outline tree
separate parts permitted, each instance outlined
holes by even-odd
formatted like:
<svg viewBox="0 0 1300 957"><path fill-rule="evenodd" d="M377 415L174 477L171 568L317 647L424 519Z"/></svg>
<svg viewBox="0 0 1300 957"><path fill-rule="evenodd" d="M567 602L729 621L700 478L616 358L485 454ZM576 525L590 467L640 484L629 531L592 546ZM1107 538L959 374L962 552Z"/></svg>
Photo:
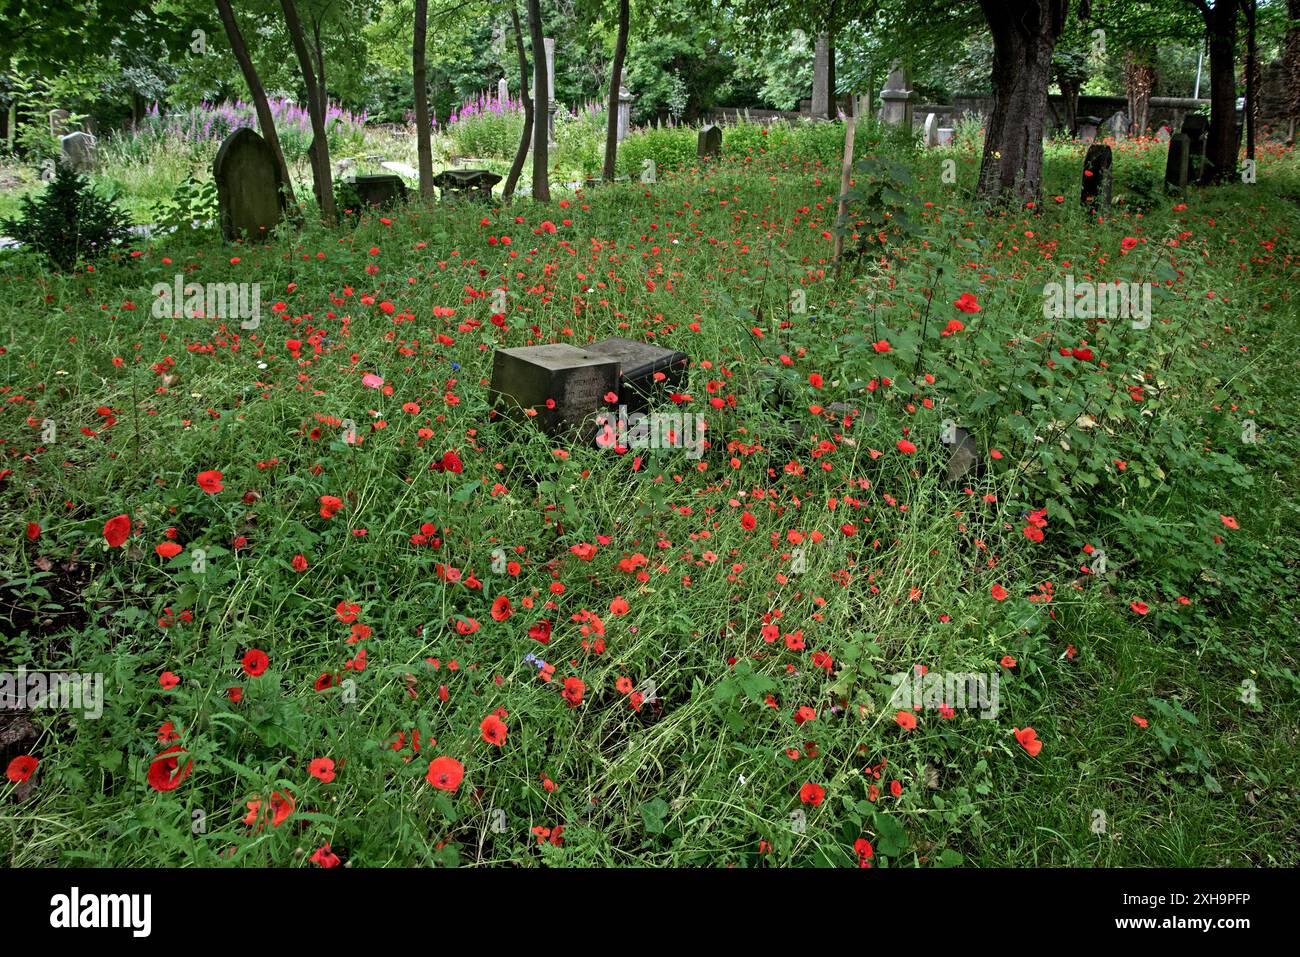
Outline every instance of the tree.
<svg viewBox="0 0 1300 957"><path fill-rule="evenodd" d="M297 217L297 206L290 176L278 136L266 92L259 75L250 57L232 10L230 0L215 0L218 13L235 57L249 89L258 118L261 134L271 148L276 162L291 215Z"/></svg>
<svg viewBox="0 0 1300 957"><path fill-rule="evenodd" d="M527 155L535 124L535 112L534 103L528 89L528 65L518 11L511 0L510 15L521 80L521 97L524 113L524 123L519 145L503 189L503 199L508 202L513 196Z"/></svg>
<svg viewBox="0 0 1300 957"><path fill-rule="evenodd" d="M549 116L545 113L540 117L536 117L536 111L548 109L549 105L548 85L549 81L548 67L544 50L543 27L540 8L540 0L526 0L534 65L534 82L533 97L535 105L535 116L533 134L532 197L539 202L549 202L549 154L548 150Z"/></svg>
<svg viewBox="0 0 1300 957"><path fill-rule="evenodd" d="M1286 34L1284 52L1284 66L1287 79L1287 114L1289 118L1288 140L1294 144L1297 124L1300 120L1300 0L1287 0L1287 9L1289 22Z"/></svg>
<svg viewBox="0 0 1300 957"><path fill-rule="evenodd" d="M1236 129L1236 56L1237 22L1241 0L1205 0L1189 0L1201 13L1208 35L1211 90L1211 117L1207 135L1205 161L1200 180L1202 184L1221 182L1236 174L1238 139Z"/></svg>
<svg viewBox="0 0 1300 957"><path fill-rule="evenodd" d="M325 123L325 95L323 79L318 83L318 74L306 44L305 34L293 0L281 0L287 29L301 69L306 89L308 111L313 131L312 143L309 150L316 194L323 223L333 225L336 220L328 139Z"/></svg>
<svg viewBox="0 0 1300 957"><path fill-rule="evenodd" d="M619 0L618 31L615 46L608 100L608 110L603 173L603 179L607 182L611 182L615 179L618 136L619 101L622 82L622 73L626 54L630 24L629 0Z"/></svg>
<svg viewBox="0 0 1300 957"><path fill-rule="evenodd" d="M1043 153L1042 146L1053 52L1066 23L1068 0L979 0L994 39L993 84L994 108L986 126L986 137L977 190L977 198L990 203L1036 203L1040 197Z"/></svg>
<svg viewBox="0 0 1300 957"><path fill-rule="evenodd" d="M412 48L412 64L419 187L420 196L427 200L433 198L433 186L431 128L428 99L426 56L428 0L415 0L414 34Z"/></svg>

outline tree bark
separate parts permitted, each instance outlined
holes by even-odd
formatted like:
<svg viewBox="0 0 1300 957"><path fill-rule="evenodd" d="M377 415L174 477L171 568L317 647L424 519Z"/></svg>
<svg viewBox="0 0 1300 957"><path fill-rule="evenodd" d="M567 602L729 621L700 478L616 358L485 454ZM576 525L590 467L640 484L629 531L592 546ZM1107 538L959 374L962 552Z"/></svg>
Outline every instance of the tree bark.
<svg viewBox="0 0 1300 957"><path fill-rule="evenodd" d="M535 119L533 135L532 198L540 202L550 202L549 183L548 118L546 111L549 107L547 59L545 55L543 29L539 0L527 0L527 7L534 64L534 88L533 97L536 110L543 114L539 119Z"/></svg>
<svg viewBox="0 0 1300 957"><path fill-rule="evenodd" d="M293 0L281 0L288 32L303 74L309 115L313 131L313 140L309 151L311 158L315 188L322 221L327 225L335 225L336 217L328 141L322 105L325 91L318 85L316 73L306 41L304 31Z"/></svg>
<svg viewBox="0 0 1300 957"><path fill-rule="evenodd" d="M1237 21L1240 0L1216 0L1212 8L1203 0L1197 0L1208 31L1211 91L1211 115L1207 138L1205 162L1199 181L1204 185L1222 182L1236 174L1238 142L1236 131L1236 79L1235 56Z"/></svg>
<svg viewBox="0 0 1300 957"><path fill-rule="evenodd" d="M521 96L524 112L524 124L520 142L508 176L503 189L503 200L508 202L512 198L523 168L533 134L534 124L534 104L528 88L529 73L521 26L517 10L512 0L510 11L521 79Z"/></svg>
<svg viewBox="0 0 1300 957"><path fill-rule="evenodd" d="M292 183L277 132L265 89L250 57L239 29L229 0L215 0L215 4L234 55L239 65L255 107L261 134L272 150L279 172L291 218L298 219L299 213Z"/></svg>
<svg viewBox="0 0 1300 957"><path fill-rule="evenodd" d="M432 159L431 128L428 101L426 56L428 0L415 0L414 34L413 38L412 57L419 193L423 199L431 200L434 195Z"/></svg>
<svg viewBox="0 0 1300 957"><path fill-rule="evenodd" d="M1126 51L1125 57L1124 80L1131 124L1130 132L1140 136L1145 134L1149 117L1149 103L1156 77L1156 72L1153 63L1156 51L1153 47L1146 46Z"/></svg>
<svg viewBox="0 0 1300 957"><path fill-rule="evenodd" d="M1245 135L1245 156L1254 161L1256 149L1259 71L1256 30L1257 10L1256 0L1245 0L1244 7L1247 20L1247 48L1245 66L1245 106L1244 113Z"/></svg>
<svg viewBox="0 0 1300 957"><path fill-rule="evenodd" d="M1300 0L1287 0L1288 19L1292 22L1286 33L1283 58L1285 74L1287 78L1286 112L1289 122L1288 141L1294 145L1296 128L1300 120Z"/></svg>
<svg viewBox="0 0 1300 957"><path fill-rule="evenodd" d="M977 191L979 201L998 204L1036 202L1040 199L1043 155L1042 138L1046 120L1048 87L1052 75L1052 53L1065 24L1068 0L980 0L980 5L989 24L994 42L993 76L994 106L988 123Z"/></svg>
<svg viewBox="0 0 1300 957"><path fill-rule="evenodd" d="M615 180L618 138L619 102L622 74L626 53L630 23L629 0L619 0L619 18L610 85L604 162L602 174L604 181L611 183Z"/></svg>

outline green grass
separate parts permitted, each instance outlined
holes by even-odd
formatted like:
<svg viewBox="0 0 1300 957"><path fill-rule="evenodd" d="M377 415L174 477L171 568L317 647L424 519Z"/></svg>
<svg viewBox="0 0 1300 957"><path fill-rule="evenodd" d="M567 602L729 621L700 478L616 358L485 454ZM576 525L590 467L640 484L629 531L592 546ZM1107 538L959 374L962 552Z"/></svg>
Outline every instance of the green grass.
<svg viewBox="0 0 1300 957"><path fill-rule="evenodd" d="M1042 212L984 216L970 206L975 152L897 153L912 173L898 182L913 228L882 220L887 236L838 279L829 268L836 166L816 157L736 156L704 175L663 166L656 186L620 185L508 211L422 206L345 231L286 232L266 247L224 247L203 234L168 239L75 276L55 276L25 256L0 257L0 311L7 316L2 369L0 521L4 661L105 674L107 707L101 721L35 711L33 732L4 748L41 759L30 789L0 784L0 841L13 865L303 864L325 842L352 864L856 865L855 840L871 840L875 866L1293 866L1297 863L1296 480L1296 160L1288 150L1261 155L1260 179L1138 209L1163 154L1136 143L1116 152L1116 216L1092 223L1076 209L1080 147L1050 149ZM672 450L623 455L571 446L486 420L493 348L611 336L652 337L692 356L685 410L707 415L713 445L699 462ZM1043 318L1040 286L1061 274L1162 283L1150 331ZM998 717L922 713L914 731L897 726L887 676L914 668L999 675ZM219 319L152 317L150 288L184 270L187 282L259 281L264 312L254 333ZM950 415L1002 455L968 491L944 483L940 421ZM195 767L178 789L158 793L145 780L163 722L173 721ZM242 825L247 802L291 792L295 811L282 827ZM572 709L524 658L532 652L587 686ZM424 781L435 755L462 761L466 778L452 794ZM846 430L808 410L838 399L871 413ZM125 512L140 523L124 549L106 547L103 522ZM357 602L373 637L348 645L338 603ZM1086 543L1105 545L1113 570L1104 582L1080 572ZM479 721L503 707L509 732L500 749L480 739ZM635 713L614 683L624 676L663 699ZM312 685L325 672L354 679L355 701ZM248 678L238 664L249 647L269 654L267 673ZM602 618L606 647L597 654L575 614ZM1047 508L1043 542L1022 535L1025 512ZM187 551L169 561L153 553L170 526ZM496 287L508 288L507 332L490 321ZM523 566L518 577L492 572L498 547ZM339 763L328 785L306 770L317 756ZM459 475L428 468L453 448L465 465ZM474 573L482 589L443 579L439 565ZM206 495L194 477L220 469L225 490ZM438 526L439 548L410 543L424 522ZM1044 745L1031 757L1012 733L1030 726ZM1058 355L1085 340L1105 365ZM560 826L563 844L539 844L530 828ZM526 633L543 616L554 624L545 647ZM1262 441L1242 443L1240 418L1257 419ZM379 371L392 396L362 386L364 371ZM819 807L800 803L806 783L826 789ZM341 442L343 418L359 424L360 445ZM808 313L789 312L792 287L806 291ZM333 519L318 514L324 494L344 500ZM771 612L782 612L774 644L760 632ZM978 296L978 314L952 307L963 292ZM489 612L499 594L514 608L500 623ZM45 417L58 423L56 444L39 439ZM789 651L782 637L799 630L807 647ZM160 628L166 609L194 620ZM365 647L365 670L342 670ZM129 190L148 177L118 170Z"/></svg>

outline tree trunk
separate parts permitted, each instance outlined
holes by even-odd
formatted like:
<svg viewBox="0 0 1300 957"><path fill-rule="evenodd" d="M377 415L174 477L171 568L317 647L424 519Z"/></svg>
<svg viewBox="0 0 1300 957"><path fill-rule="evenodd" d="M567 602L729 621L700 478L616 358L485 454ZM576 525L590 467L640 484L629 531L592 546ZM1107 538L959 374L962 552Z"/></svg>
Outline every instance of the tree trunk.
<svg viewBox="0 0 1300 957"><path fill-rule="evenodd" d="M534 88L533 97L537 112L543 115L534 121L533 138L532 198L540 202L550 202L549 185L548 118L545 110L549 107L548 84L548 65L546 60L540 6L540 0L527 0L527 7L534 64Z"/></svg>
<svg viewBox="0 0 1300 957"><path fill-rule="evenodd" d="M431 128L428 103L426 56L428 0L415 0L414 30L412 56L419 193L423 199L431 200L434 195L432 160Z"/></svg>
<svg viewBox="0 0 1300 957"><path fill-rule="evenodd" d="M1145 134L1149 117L1149 102L1154 86L1156 74L1153 64L1156 52L1153 47L1140 47L1125 52L1124 81L1131 125L1130 132L1140 136Z"/></svg>
<svg viewBox="0 0 1300 957"><path fill-rule="evenodd" d="M864 101L859 101L856 95L851 94L845 122L845 137L841 171L840 190L837 211L832 263L837 276L842 265L842 257L845 237L848 221L848 204L847 195L851 186L854 161L857 118L864 109Z"/></svg>
<svg viewBox="0 0 1300 957"><path fill-rule="evenodd" d="M630 23L629 0L619 0L619 18L610 85L604 162L602 175L605 182L613 182L615 178L618 138L619 102L622 74L626 53Z"/></svg>
<svg viewBox="0 0 1300 957"><path fill-rule="evenodd" d="M1288 18L1291 22L1286 34L1283 59L1286 79L1286 114L1289 120L1288 142L1294 143L1297 123L1300 122L1300 0L1288 0L1287 4Z"/></svg>
<svg viewBox="0 0 1300 957"><path fill-rule="evenodd" d="M1224 181L1236 174L1238 143L1236 131L1236 84L1235 51L1239 0L1216 0L1214 6L1202 8L1208 34L1211 90L1211 115L1207 138L1205 162L1200 180L1203 185Z"/></svg>
<svg viewBox="0 0 1300 957"><path fill-rule="evenodd" d="M1048 86L1052 75L1052 52L1066 22L1067 0L980 0L980 5L989 24L994 40L993 76L994 106L988 123L977 191L979 201L1000 204L1037 202L1040 197L1043 153L1042 140L1046 119Z"/></svg>
<svg viewBox="0 0 1300 957"><path fill-rule="evenodd" d="M325 91L318 85L316 73L306 41L304 31L293 0L281 0L288 32L301 68L306 89L308 110L313 131L313 140L309 151L311 158L315 188L322 220L327 225L335 225L336 219L329 149L322 104Z"/></svg>
<svg viewBox="0 0 1300 957"><path fill-rule="evenodd" d="M534 124L534 103L528 89L529 73L521 26L517 10L512 0L510 11L521 79L521 96L524 112L524 124L520 142L508 176L503 189L503 200L508 202L512 198L523 168L533 134Z"/></svg>
<svg viewBox="0 0 1300 957"><path fill-rule="evenodd" d="M1244 7L1247 20L1247 47L1245 69L1245 85L1246 89L1244 114L1245 134L1245 156L1253 161L1255 157L1257 121L1259 73L1256 31L1257 8L1256 0L1245 0Z"/></svg>
<svg viewBox="0 0 1300 957"><path fill-rule="evenodd" d="M234 55L239 65L254 104L262 136L271 148L278 168L291 218L298 219L299 213L291 180L265 90L245 45L231 7L230 0L214 0Z"/></svg>

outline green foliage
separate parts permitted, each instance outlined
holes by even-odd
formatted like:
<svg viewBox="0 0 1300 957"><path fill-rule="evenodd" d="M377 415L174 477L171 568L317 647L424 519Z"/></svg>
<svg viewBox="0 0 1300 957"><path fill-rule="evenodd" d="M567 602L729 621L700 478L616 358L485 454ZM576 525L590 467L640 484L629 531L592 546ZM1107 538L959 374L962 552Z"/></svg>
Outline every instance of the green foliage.
<svg viewBox="0 0 1300 957"><path fill-rule="evenodd" d="M100 196L91 186L88 180L67 164L60 163L51 182L37 198L25 197L21 201L19 219L4 221L3 228L25 245L47 257L60 269L70 270L81 260L90 260L105 253L128 238L130 221L125 212L110 198Z"/></svg>
<svg viewBox="0 0 1300 957"><path fill-rule="evenodd" d="M218 197L215 183L211 176L191 176L180 183L169 198L156 204L151 211L156 224L162 227L175 227L185 229L199 227L216 219L218 212Z"/></svg>

